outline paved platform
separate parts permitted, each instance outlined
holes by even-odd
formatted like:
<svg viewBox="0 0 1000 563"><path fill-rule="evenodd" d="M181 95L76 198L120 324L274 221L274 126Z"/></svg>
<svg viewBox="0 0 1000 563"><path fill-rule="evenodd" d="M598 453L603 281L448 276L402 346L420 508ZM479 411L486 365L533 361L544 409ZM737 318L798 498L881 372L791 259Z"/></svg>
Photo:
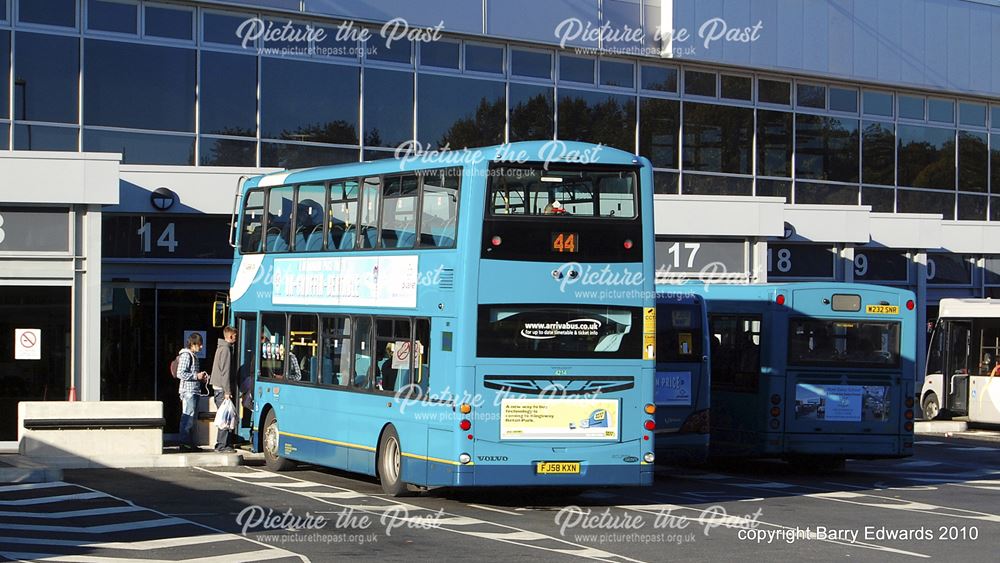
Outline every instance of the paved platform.
<svg viewBox="0 0 1000 563"><path fill-rule="evenodd" d="M0 454L0 483L36 483L62 480L63 469L93 469L106 468L111 469L144 468L225 467L235 467L243 464L248 460L262 459L261 454L255 454L242 450L228 454L217 453L208 448L198 452L179 452L177 448L167 447L162 455L120 456L96 456L92 458L74 457L55 457L42 460L15 454Z"/></svg>

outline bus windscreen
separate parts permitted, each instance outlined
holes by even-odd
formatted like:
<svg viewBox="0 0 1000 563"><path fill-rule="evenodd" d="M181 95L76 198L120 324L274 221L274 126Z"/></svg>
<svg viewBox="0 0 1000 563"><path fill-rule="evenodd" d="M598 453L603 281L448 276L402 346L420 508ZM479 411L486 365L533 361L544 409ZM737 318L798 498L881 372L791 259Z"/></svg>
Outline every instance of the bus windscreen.
<svg viewBox="0 0 1000 563"><path fill-rule="evenodd" d="M893 321L871 321L856 319L835 320L807 318L794 318L789 321L789 365L801 365L841 367L847 365L858 367L889 368L898 367L900 360L900 323Z"/></svg>

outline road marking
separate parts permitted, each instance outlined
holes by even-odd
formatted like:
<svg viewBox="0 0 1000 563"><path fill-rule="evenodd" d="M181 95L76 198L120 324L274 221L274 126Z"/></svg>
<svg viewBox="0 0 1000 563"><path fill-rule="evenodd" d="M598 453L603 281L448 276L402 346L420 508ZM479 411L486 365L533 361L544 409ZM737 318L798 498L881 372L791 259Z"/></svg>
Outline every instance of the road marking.
<svg viewBox="0 0 1000 563"><path fill-rule="evenodd" d="M50 532L68 532L90 534L103 534L138 529L156 528L189 524L190 521L178 518L169 518L169 517L142 521L90 526L68 526L46 525L14 524L2 524L3 528L7 530L39 531Z"/></svg>
<svg viewBox="0 0 1000 563"><path fill-rule="evenodd" d="M73 500L84 500L89 499L102 498L107 495L97 492L91 492L89 493L83 493L32 498L13 500L0 500L0 506L24 506L45 504L70 501Z"/></svg>
<svg viewBox="0 0 1000 563"><path fill-rule="evenodd" d="M27 552L0 552L5 558L30 561L43 560L47 562L68 563L136 563L137 559L127 558L115 558L102 556L73 555ZM234 561L260 561L291 557L300 557L293 554L286 554L276 553L276 548L269 549L252 552L245 552L228 555L213 556L182 560L188 563L230 563ZM175 563L176 560L141 559L141 563Z"/></svg>
<svg viewBox="0 0 1000 563"><path fill-rule="evenodd" d="M468 506L488 511L496 512L510 515L521 516L522 514L518 512L506 510L501 509L493 507L489 507L471 503L466 505Z"/></svg>
<svg viewBox="0 0 1000 563"><path fill-rule="evenodd" d="M578 557L609 562L622 561L641 563L641 561L559 538L504 524L446 512L442 509L435 512L432 508L421 507L388 498L380 498L381 501L388 501L401 508L432 512L440 515L435 522L435 529L467 536L476 537L543 551L570 555ZM303 496L322 503L371 514L383 519L389 519L407 522L414 522L426 525L427 517L413 517L408 514L400 515L384 512L384 506L349 505L336 502L332 499L315 496L315 492L300 490L306 487L296 487L286 492ZM247 467L248 472L265 473L274 478L279 478L287 482L307 482L318 488L333 489L340 492L346 491L357 492L345 488L272 473ZM260 478L253 478L243 481L240 477L241 473L229 471L224 477L248 485L254 485L280 490L282 484ZM567 548L554 548L530 543L534 541L546 541L568 546ZM503 531L497 532L463 529L469 526L489 526ZM214 476L223 474L204 467L194 468Z"/></svg>
<svg viewBox="0 0 1000 563"><path fill-rule="evenodd" d="M979 452L983 451L994 452L1000 452L1000 449L996 448L988 447L970 447L958 446L954 446L949 449L964 451L962 452Z"/></svg>
<svg viewBox="0 0 1000 563"><path fill-rule="evenodd" d="M129 542L112 542L94 543L85 539L67 540L48 538L28 538L0 536L0 544L25 544L29 545L40 544L64 547L85 547L89 550L102 549L109 549L139 551L147 551L166 548L197 545L242 540L246 538L232 534L223 534L224 538L217 535L208 535L190 536Z"/></svg>
<svg viewBox="0 0 1000 563"><path fill-rule="evenodd" d="M47 488L60 487L66 486L66 483L58 481L52 482L34 483L0 486L0 493L5 492L28 490Z"/></svg>
<svg viewBox="0 0 1000 563"><path fill-rule="evenodd" d="M904 462L896 464L896 467L928 467L942 465L944 464L942 462L930 461L918 461L912 461Z"/></svg>
<svg viewBox="0 0 1000 563"><path fill-rule="evenodd" d="M89 509L74 510L59 512L32 512L0 511L0 517L18 517L23 518L56 519L95 516L103 515L145 511L142 507L131 505L123 506ZM0 524L0 529L5 525Z"/></svg>
<svg viewBox="0 0 1000 563"><path fill-rule="evenodd" d="M914 442L917 445L941 445L945 444L945 442L933 441L929 441L919 440Z"/></svg>

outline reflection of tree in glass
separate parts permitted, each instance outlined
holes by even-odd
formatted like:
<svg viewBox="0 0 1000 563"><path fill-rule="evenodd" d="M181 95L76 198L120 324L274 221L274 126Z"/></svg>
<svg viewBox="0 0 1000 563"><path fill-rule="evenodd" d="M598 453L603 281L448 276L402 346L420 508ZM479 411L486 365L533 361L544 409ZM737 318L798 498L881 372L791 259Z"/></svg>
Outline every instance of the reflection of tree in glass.
<svg viewBox="0 0 1000 563"><path fill-rule="evenodd" d="M537 94L525 100L518 101L510 110L510 141L553 139L553 117L554 111L551 96L544 94Z"/></svg>
<svg viewBox="0 0 1000 563"><path fill-rule="evenodd" d="M796 118L796 177L848 182L858 182L859 135L858 120L833 117L798 114Z"/></svg>
<svg viewBox="0 0 1000 563"><path fill-rule="evenodd" d="M634 98L624 96L591 94L586 95L564 96L559 99L559 138L568 141L581 141L603 144L631 152L635 149L634 128L636 109Z"/></svg>
<svg viewBox="0 0 1000 563"><path fill-rule="evenodd" d="M201 164L208 166L252 166L256 164L256 141L246 141L222 139L203 139L203 143L211 143L211 147ZM236 127L228 127L219 132L223 135L254 138L256 134L252 130Z"/></svg>
<svg viewBox="0 0 1000 563"><path fill-rule="evenodd" d="M895 135L891 123L866 122L862 138L863 147L862 164L862 182L871 184L893 185L895 178L894 171Z"/></svg>
<svg viewBox="0 0 1000 563"><path fill-rule="evenodd" d="M354 125L342 120L337 120L325 123L317 123L299 127L293 130L285 129L281 132L279 138L288 140L357 145L359 136Z"/></svg>
<svg viewBox="0 0 1000 563"><path fill-rule="evenodd" d="M380 132L378 128L374 128L366 135L364 143L366 147L379 147L383 146L383 141Z"/></svg>
<svg viewBox="0 0 1000 563"><path fill-rule="evenodd" d="M749 174L751 170L753 123L753 109L747 108L696 103L684 103L683 163L687 169L700 171Z"/></svg>
<svg viewBox="0 0 1000 563"><path fill-rule="evenodd" d="M455 121L438 141L438 147L449 145L451 149L486 146L502 143L503 141L505 118L505 104L503 98L491 100L483 97L478 104L473 117L464 117Z"/></svg>
<svg viewBox="0 0 1000 563"><path fill-rule="evenodd" d="M955 181L954 157L955 153L954 130L941 130L922 127L900 126L898 185L916 187L954 189Z"/></svg>
<svg viewBox="0 0 1000 563"><path fill-rule="evenodd" d="M985 133L980 133L960 131L958 149L958 182L959 190L970 191L985 191L987 182L988 154L987 137Z"/></svg>

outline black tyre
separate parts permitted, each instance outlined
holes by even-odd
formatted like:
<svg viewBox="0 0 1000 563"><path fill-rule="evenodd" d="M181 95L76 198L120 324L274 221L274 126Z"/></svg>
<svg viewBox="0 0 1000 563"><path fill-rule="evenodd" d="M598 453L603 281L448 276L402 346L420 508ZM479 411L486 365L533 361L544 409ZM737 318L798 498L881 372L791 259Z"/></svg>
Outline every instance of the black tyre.
<svg viewBox="0 0 1000 563"><path fill-rule="evenodd" d="M270 410L266 416L262 432L262 448L264 455L266 468L272 471L284 471L292 468L296 465L293 461L280 456L280 436L277 418L273 410Z"/></svg>
<svg viewBox="0 0 1000 563"><path fill-rule="evenodd" d="M937 396L934 392L929 392L924 398L921 403L922 412L925 420L932 420L940 418L942 413L941 412L939 400Z"/></svg>
<svg viewBox="0 0 1000 563"><path fill-rule="evenodd" d="M390 425L384 431L379 444L377 458L377 472L384 492L391 496L404 496L408 491L406 483L402 481L401 468L402 449L398 435L394 427Z"/></svg>

